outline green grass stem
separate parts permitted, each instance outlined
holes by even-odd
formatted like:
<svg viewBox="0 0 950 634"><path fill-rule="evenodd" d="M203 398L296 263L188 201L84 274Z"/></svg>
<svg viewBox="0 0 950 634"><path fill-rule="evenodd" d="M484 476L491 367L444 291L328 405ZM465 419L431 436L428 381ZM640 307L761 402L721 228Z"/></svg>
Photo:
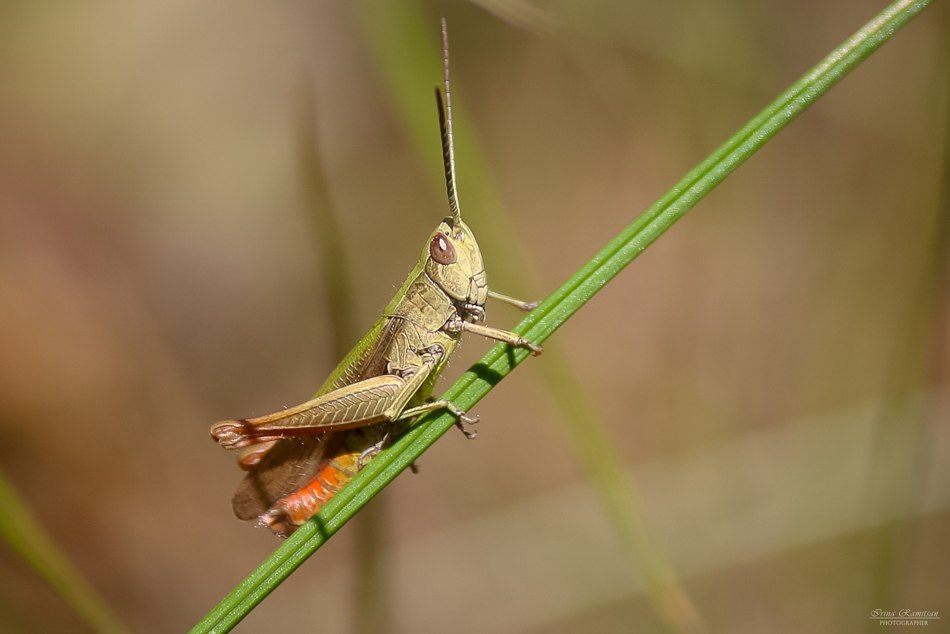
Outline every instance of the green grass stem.
<svg viewBox="0 0 950 634"><path fill-rule="evenodd" d="M70 605L92 631L111 634L116 634L127 631L109 607L44 530L24 501L2 473L0 476L0 537L52 587L66 603Z"/></svg>

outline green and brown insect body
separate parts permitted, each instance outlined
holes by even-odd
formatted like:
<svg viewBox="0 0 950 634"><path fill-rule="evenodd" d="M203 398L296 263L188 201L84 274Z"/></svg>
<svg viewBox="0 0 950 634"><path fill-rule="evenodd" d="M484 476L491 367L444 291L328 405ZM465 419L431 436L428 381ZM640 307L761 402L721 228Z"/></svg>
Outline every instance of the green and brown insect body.
<svg viewBox="0 0 950 634"><path fill-rule="evenodd" d="M491 297L526 310L534 305L489 291L481 253L472 232L461 219L456 196L448 82L447 36L443 20L443 44L446 78L446 101L437 93L450 212L428 239L421 258L371 330L340 363L310 401L258 418L223 421L211 427L211 436L226 449L239 450L238 463L248 473L241 482L231 504L240 519L258 519L279 535L287 535L311 517L416 416L437 409L447 409L459 419L459 427L471 438L463 423L474 422L449 401L430 400L436 380L466 331L517 346L528 347L537 355L542 349L511 332L484 326L486 300Z"/></svg>

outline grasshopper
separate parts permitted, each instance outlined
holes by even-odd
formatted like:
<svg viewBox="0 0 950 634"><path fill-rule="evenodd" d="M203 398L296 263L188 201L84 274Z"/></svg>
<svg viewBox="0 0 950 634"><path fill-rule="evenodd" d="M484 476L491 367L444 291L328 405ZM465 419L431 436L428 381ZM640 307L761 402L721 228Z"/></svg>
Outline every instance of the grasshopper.
<svg viewBox="0 0 950 634"><path fill-rule="evenodd" d="M442 34L445 101L439 87L435 87L450 213L428 238L420 259L368 334L347 354L310 401L262 417L217 422L211 429L211 437L226 449L239 451L237 464L247 472L231 502L239 519L256 519L280 536L285 537L311 517L417 416L441 408L452 413L465 436L472 439L477 434L465 426L478 422L449 401L430 398L436 381L460 341L462 333L473 333L541 354L542 349L517 334L484 325L486 299L492 298L527 311L536 306L489 290L482 257L474 235L461 218L456 187L449 76L447 27L443 18Z"/></svg>

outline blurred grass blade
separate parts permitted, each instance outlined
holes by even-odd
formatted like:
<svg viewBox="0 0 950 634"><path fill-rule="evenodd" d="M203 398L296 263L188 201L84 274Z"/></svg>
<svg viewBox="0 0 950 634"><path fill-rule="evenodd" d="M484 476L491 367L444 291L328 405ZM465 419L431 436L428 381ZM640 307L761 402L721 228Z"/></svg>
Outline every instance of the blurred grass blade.
<svg viewBox="0 0 950 634"><path fill-rule="evenodd" d="M878 48L929 4L930 0L903 0L893 3L817 65L685 177L609 243L515 329L532 341L543 342L647 247L748 158ZM447 414L428 415L370 463L310 521L304 524L195 626L192 632L225 632L232 628L378 493L454 425L454 418ZM470 409L530 353L497 345L443 394L464 409Z"/></svg>
<svg viewBox="0 0 950 634"><path fill-rule="evenodd" d="M704 631L698 610L677 579L672 565L653 538L639 509L638 496L594 403L564 352L555 347L546 351L543 363L536 368L576 454L601 500L622 552L628 557L632 571L631 579L642 578L655 611L673 632L683 633ZM369 47L373 50L395 108L424 165L431 165L433 190L444 198L443 173L438 163L428 160L439 145L432 109L433 60L439 60L438 36L417 1L383 4L363 1L359 15ZM519 297L530 298L537 296L533 262L528 258L478 142L478 138L464 113L464 92L458 89L464 82L456 82L453 96L456 128L455 140L461 169L462 203L468 214L477 217L476 233L487 257L492 287Z"/></svg>
<svg viewBox="0 0 950 634"><path fill-rule="evenodd" d="M29 565L33 567L76 612L93 631L104 633L118 633L127 631L110 609L45 532L30 510L4 475L0 472L0 535Z"/></svg>
<svg viewBox="0 0 950 634"><path fill-rule="evenodd" d="M950 57L950 40L943 41L944 58L943 79L940 94L945 115L934 136L942 140L941 156L934 168L938 189L928 217L922 217L916 239L919 260L905 283L906 301L894 303L902 307L894 324L894 333L884 400L876 419L872 459L876 467L871 473L864 492L865 504L891 511L898 520L879 527L869 535L870 565L864 577L870 585L870 595L874 605L891 604L899 599L900 585L905 581L901 571L902 554L908 551L910 512L929 478L933 465L927 463L927 447L934 443L939 414L933 400L920 398L921 385L928 391L939 389L940 363L948 342L941 334L946 326L948 306L945 293L950 272L947 267L950 238L950 66L946 62ZM950 35L949 22L944 33Z"/></svg>
<svg viewBox="0 0 950 634"><path fill-rule="evenodd" d="M329 311L330 327L331 359L342 359L361 335L355 328L355 298L349 272L346 245L338 216L334 212L319 152L319 143L316 119L316 104L310 88L309 78L303 78L298 108L298 152L303 192L313 237L320 259L321 276L325 285L324 299Z"/></svg>
<svg viewBox="0 0 950 634"><path fill-rule="evenodd" d="M320 145L316 118L317 108L308 79L303 80L298 116L298 134L302 184L313 230L313 238L321 257L321 271L324 284L325 304L330 311L330 326L327 338L331 342L332 359L342 359L358 339L354 287L351 277L343 232L331 198L319 149ZM357 634L365 634L383 631L388 618L386 561L383 544L384 528L386 524L386 507L382 498L373 505L365 509L356 520L354 545L357 563L355 572L353 612L353 631Z"/></svg>

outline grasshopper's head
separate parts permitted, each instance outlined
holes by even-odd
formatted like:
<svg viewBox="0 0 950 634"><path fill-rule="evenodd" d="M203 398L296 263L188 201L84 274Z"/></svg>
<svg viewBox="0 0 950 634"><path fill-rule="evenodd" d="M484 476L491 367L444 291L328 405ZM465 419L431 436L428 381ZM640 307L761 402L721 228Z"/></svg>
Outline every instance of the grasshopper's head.
<svg viewBox="0 0 950 634"><path fill-rule="evenodd" d="M431 236L423 256L425 263L425 272L452 300L462 305L463 317L477 318L485 312L480 310L487 298L488 290L482 257L476 241L471 231L461 219L456 190L451 110L451 95L449 87L448 40L446 22L442 19L442 32L445 98L444 104L439 87L435 92L439 117L447 190L451 215L445 218Z"/></svg>
<svg viewBox="0 0 950 634"><path fill-rule="evenodd" d="M487 297L488 287L482 257L477 243L471 231L458 216L450 216L443 220L431 236L424 254L426 275L452 299L460 303L483 306Z"/></svg>

